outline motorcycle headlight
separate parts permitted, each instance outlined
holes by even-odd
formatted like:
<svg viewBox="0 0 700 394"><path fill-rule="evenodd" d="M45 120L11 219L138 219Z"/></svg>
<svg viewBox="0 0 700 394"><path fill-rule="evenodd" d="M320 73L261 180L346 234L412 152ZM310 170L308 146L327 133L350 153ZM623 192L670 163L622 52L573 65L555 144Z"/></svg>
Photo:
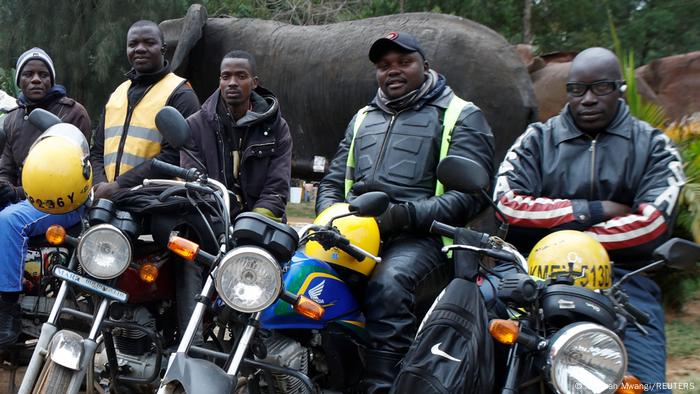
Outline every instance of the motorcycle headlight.
<svg viewBox="0 0 700 394"><path fill-rule="evenodd" d="M109 224L100 224L89 229L81 238L77 248L78 260L85 271L90 275L99 279L110 279L118 276L126 270L129 265L131 258L131 244L125 235L115 227Z"/></svg>
<svg viewBox="0 0 700 394"><path fill-rule="evenodd" d="M236 310L246 313L251 313L263 310L273 303L277 298L282 287L281 278L281 270L275 259L267 252L261 248L247 246L237 248L225 255L220 264L216 277L215 286L219 295L227 305Z"/></svg>
<svg viewBox="0 0 700 394"><path fill-rule="evenodd" d="M613 393L622 380L627 367L627 355L623 343L615 333L599 325L591 323L576 323L567 326L560 330L550 341L548 352L549 381L557 393Z"/></svg>

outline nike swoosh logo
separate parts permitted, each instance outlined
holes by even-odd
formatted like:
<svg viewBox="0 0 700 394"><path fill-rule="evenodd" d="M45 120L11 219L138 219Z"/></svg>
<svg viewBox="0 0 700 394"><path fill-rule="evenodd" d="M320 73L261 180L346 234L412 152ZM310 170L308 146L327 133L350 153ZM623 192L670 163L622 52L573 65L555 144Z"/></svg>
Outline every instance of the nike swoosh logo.
<svg viewBox="0 0 700 394"><path fill-rule="evenodd" d="M431 349L431 353L435 355L443 357L449 360L457 362L461 362L461 360L451 356L445 352L438 348L443 343L436 343Z"/></svg>

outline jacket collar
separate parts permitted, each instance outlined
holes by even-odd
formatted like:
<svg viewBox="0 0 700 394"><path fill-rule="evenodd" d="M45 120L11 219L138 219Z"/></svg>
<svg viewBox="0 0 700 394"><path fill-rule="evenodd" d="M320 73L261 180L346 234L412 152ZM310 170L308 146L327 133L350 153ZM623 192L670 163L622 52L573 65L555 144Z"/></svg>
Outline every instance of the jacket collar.
<svg viewBox="0 0 700 394"><path fill-rule="evenodd" d="M554 139L556 146L565 141L587 136L587 134L580 130L576 125L570 112L570 105L567 103L557 118L552 120L554 122L561 122L562 127L554 128L555 132ZM632 131L630 125L631 118L627 104L621 98L618 102L618 109L616 115L608 127L600 133L613 134L630 140Z"/></svg>
<svg viewBox="0 0 700 394"><path fill-rule="evenodd" d="M279 103L273 93L259 85L251 94L251 101L253 109L237 122L237 126L246 126L255 124L270 119L275 119L280 116L279 107ZM217 106L221 99L220 94L220 89L216 89L212 95L205 101L201 109L206 120L213 121L217 121Z"/></svg>
<svg viewBox="0 0 700 394"><path fill-rule="evenodd" d="M170 66L166 59L163 68L155 72L151 73L147 73L141 74L137 73L135 69L132 68L130 71L125 74L132 82L132 84L136 85L140 85L149 86L154 84L159 81L164 77L170 72Z"/></svg>

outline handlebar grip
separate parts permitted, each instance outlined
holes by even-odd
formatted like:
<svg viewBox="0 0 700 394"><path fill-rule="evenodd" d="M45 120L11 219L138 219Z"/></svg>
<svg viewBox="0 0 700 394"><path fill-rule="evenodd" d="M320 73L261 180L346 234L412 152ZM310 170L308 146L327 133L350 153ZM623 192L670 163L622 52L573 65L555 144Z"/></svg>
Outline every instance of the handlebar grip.
<svg viewBox="0 0 700 394"><path fill-rule="evenodd" d="M436 234L447 237L451 238L455 237L456 228L452 226L442 223L438 221L434 220L430 227L430 233Z"/></svg>
<svg viewBox="0 0 700 394"><path fill-rule="evenodd" d="M360 262L361 262L365 259L365 255L358 248L351 244L347 238L341 237L335 246L338 248Z"/></svg>
<svg viewBox="0 0 700 394"><path fill-rule="evenodd" d="M625 303L625 310L631 314L637 321L639 323L643 325L647 325L649 323L650 319L649 315L647 313L640 310L636 307L629 303Z"/></svg>
<svg viewBox="0 0 700 394"><path fill-rule="evenodd" d="M173 177L181 178L188 182L196 181L199 175L197 170L193 168L191 169L185 169L181 167L164 162L157 159L153 159L152 164L152 169L166 176Z"/></svg>
<svg viewBox="0 0 700 394"><path fill-rule="evenodd" d="M518 261L514 254L510 252L505 251L496 249L483 249L483 253L489 256L498 260L510 262L517 263Z"/></svg>

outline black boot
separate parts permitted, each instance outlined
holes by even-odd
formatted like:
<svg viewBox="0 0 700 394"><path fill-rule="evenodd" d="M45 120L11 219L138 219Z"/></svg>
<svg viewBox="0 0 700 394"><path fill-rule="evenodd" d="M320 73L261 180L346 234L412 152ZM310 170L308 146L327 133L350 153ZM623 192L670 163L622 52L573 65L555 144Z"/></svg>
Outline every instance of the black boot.
<svg viewBox="0 0 700 394"><path fill-rule="evenodd" d="M403 359L404 355L400 353L370 349L364 351L365 368L364 369L364 375L361 386L364 391L369 394L379 394L388 393L391 388L400 368L398 363Z"/></svg>
<svg viewBox="0 0 700 394"><path fill-rule="evenodd" d="M21 313L19 303L7 301L0 299L0 347L15 343L18 339L21 332Z"/></svg>

